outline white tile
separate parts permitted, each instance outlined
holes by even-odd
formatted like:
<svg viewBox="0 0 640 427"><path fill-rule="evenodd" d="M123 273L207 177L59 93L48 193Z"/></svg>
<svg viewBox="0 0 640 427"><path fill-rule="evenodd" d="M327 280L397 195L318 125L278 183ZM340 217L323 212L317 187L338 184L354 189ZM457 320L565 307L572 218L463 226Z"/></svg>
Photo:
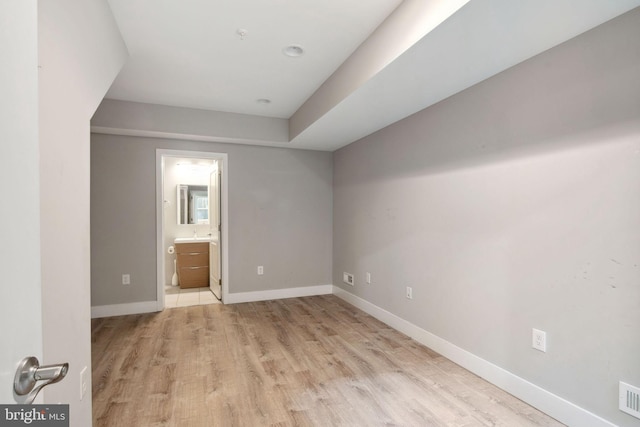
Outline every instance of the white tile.
<svg viewBox="0 0 640 427"><path fill-rule="evenodd" d="M165 295L170 295L177 294L180 292L180 288L171 286L172 287L165 287Z"/></svg>
<svg viewBox="0 0 640 427"><path fill-rule="evenodd" d="M178 301L193 301L198 302L199 300L199 293L180 293L178 297Z"/></svg>
<svg viewBox="0 0 640 427"><path fill-rule="evenodd" d="M172 294L174 295L169 294L171 295L165 295L165 307L172 308L177 306L178 298L178 294Z"/></svg>
<svg viewBox="0 0 640 427"><path fill-rule="evenodd" d="M199 305L199 303L198 302L186 301L178 301L176 307L187 307L195 305Z"/></svg>
<svg viewBox="0 0 640 427"><path fill-rule="evenodd" d="M178 287L165 287L165 308L186 307L196 305L215 304L220 302L213 294L210 287L194 288L190 288L182 289Z"/></svg>
<svg viewBox="0 0 640 427"><path fill-rule="evenodd" d="M202 304L211 304L215 303L216 299L212 293L208 292L209 293L201 293L199 303Z"/></svg>
<svg viewBox="0 0 640 427"><path fill-rule="evenodd" d="M179 307L183 307L193 305L198 305L199 303L199 293L181 293L178 298L177 305Z"/></svg>

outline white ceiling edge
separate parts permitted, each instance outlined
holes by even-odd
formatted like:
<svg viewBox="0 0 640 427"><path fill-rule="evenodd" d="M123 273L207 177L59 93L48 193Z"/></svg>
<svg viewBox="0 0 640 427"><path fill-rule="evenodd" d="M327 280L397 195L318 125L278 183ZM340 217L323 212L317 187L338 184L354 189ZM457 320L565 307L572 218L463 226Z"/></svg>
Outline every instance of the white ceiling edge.
<svg viewBox="0 0 640 427"><path fill-rule="evenodd" d="M393 12L309 98L289 119L290 138L294 138L301 133L309 126L354 92L410 48L427 34L438 26L466 4L470 0L404 0Z"/></svg>
<svg viewBox="0 0 640 427"><path fill-rule="evenodd" d="M109 99L104 99L91 119L91 132L116 135L195 140L200 141L237 143L258 145L289 146L288 120L277 118L234 113L142 103Z"/></svg>
<svg viewBox="0 0 640 427"><path fill-rule="evenodd" d="M615 2L600 0L538 0L521 1L504 0L473 0L466 5L327 113L291 141L290 147L334 151L428 107L492 76L589 30L640 5L640 0L620 0Z"/></svg>
<svg viewBox="0 0 640 427"><path fill-rule="evenodd" d="M171 132L121 128L96 126L91 125L90 129L91 133L95 134L110 135L140 137L145 138L164 139L190 141L239 144L259 146L264 146L274 148L291 148L289 143L267 142L262 140L224 137L219 136ZM313 148L301 148L301 149L317 151L327 151L325 150L317 150ZM124 102L131 102L129 101L121 101Z"/></svg>

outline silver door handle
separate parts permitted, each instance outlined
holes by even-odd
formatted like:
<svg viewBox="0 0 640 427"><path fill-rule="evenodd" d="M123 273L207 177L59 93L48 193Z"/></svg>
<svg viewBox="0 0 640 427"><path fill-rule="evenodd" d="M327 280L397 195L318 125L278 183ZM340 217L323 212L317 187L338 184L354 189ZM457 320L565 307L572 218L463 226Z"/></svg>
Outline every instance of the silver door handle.
<svg viewBox="0 0 640 427"><path fill-rule="evenodd" d="M14 379L14 393L18 396L26 396L22 403L27 404L31 404L41 389L46 386L60 381L65 377L68 371L69 364L65 363L54 365L40 366L37 358L32 356L22 359L19 364ZM42 383L36 386L38 381L43 381Z"/></svg>

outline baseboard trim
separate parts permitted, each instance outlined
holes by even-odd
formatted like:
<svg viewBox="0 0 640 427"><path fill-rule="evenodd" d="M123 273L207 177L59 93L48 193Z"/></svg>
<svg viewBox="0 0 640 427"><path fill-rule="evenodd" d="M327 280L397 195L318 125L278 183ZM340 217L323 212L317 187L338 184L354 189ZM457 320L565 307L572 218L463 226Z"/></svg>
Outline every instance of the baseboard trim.
<svg viewBox="0 0 640 427"><path fill-rule="evenodd" d="M157 301L146 301L140 302L98 306L91 306L91 318L97 318L146 313L159 311Z"/></svg>
<svg viewBox="0 0 640 427"><path fill-rule="evenodd" d="M224 304L230 304L280 299L300 297L320 295L332 294L334 289L333 285L329 284L330 285L321 285L271 290L249 292L235 293L228 294L224 299Z"/></svg>
<svg viewBox="0 0 640 427"><path fill-rule="evenodd" d="M546 390L443 339L361 298L334 285L333 291L335 295L393 328L405 334L461 366L545 413L563 423L571 426L598 427L616 427L614 424Z"/></svg>

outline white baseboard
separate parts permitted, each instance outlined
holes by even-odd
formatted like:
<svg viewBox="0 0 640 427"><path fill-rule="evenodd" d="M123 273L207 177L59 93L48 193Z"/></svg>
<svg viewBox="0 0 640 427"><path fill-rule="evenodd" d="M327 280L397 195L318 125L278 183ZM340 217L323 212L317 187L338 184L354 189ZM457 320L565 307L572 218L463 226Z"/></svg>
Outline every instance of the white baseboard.
<svg viewBox="0 0 640 427"><path fill-rule="evenodd" d="M237 293L228 294L223 302L229 304L279 299L319 295L324 295L333 293L333 285L321 285L273 290ZM156 301L146 301L142 302L97 306L91 307L91 318L97 318L162 311Z"/></svg>
<svg viewBox="0 0 640 427"><path fill-rule="evenodd" d="M334 286L329 284L330 285L321 285L273 290L257 291L252 292L232 293L227 295L224 299L224 304L229 304L260 301L280 299L330 294L333 293Z"/></svg>
<svg viewBox="0 0 640 427"><path fill-rule="evenodd" d="M115 316L146 313L159 311L157 301L146 301L140 302L99 306L91 306L91 318L98 318Z"/></svg>
<svg viewBox="0 0 640 427"><path fill-rule="evenodd" d="M591 427L616 427L612 423L574 404L467 351L375 305L334 285L333 291L335 295L393 328L405 334L461 366L561 422L570 426Z"/></svg>

